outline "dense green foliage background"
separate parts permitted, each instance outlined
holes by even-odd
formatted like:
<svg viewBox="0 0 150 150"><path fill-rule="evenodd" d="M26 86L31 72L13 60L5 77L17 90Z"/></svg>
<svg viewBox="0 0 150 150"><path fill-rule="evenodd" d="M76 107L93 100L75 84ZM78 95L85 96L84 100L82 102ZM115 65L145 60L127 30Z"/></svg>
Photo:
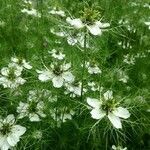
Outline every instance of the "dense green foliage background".
<svg viewBox="0 0 150 150"><path fill-rule="evenodd" d="M5 25L0 25L0 68L4 67L9 62L11 57L15 55L18 56L23 57L32 64L33 69L24 75L28 79L27 83L18 89L23 94L16 96L8 90L0 86L0 115L4 115L12 113L16 115L16 108L21 100L26 99L28 91L37 88L41 89L45 88L52 91L53 95L57 94L60 101L59 105L66 105L75 109L83 106L78 103L74 102L66 95L61 97L64 89L55 90L49 83L41 84L37 78L36 69L42 68L42 60L47 66L53 61L49 58L48 51L54 48L62 48L68 59L72 64L74 73L79 81L82 73L80 65L82 61L83 52L76 47L68 45L64 38L59 38L50 32L51 27L58 29L58 25L64 21L63 18L55 17L47 12L55 6L56 6L75 17L79 17L85 6L92 7L99 10L104 21L111 24L109 31L98 37L92 37L90 42L95 47L87 52L88 59L94 59L99 63L104 73L99 79L99 77L91 78L93 79L99 82L106 88L110 88L119 96L127 98L126 104L134 107L129 110L132 112L131 123L127 123L122 131L109 127L105 120L102 120L91 132L90 128L94 125L95 120L91 119L88 109L83 109L83 112L79 112L73 116L73 119L66 122L59 128L52 126L52 119L49 117L44 118L40 123L32 123L25 119L19 123L27 127L27 131L16 148L18 150L88 150L96 150L111 149L112 145L118 144L122 145L130 150L146 150L150 149L150 139L149 112L145 111L149 109L150 71L150 59L149 55L150 45L150 31L144 22L150 20L150 9L142 6L150 1L146 0L90 0L34 0L36 9L42 14L40 18L26 15L22 13L23 3L21 0L0 0L0 22L4 21ZM125 85L118 82L115 76L117 68L125 68L128 74L130 81ZM134 65L122 64L123 56L127 54L132 55L137 55L138 52L140 56L144 53L147 57L137 58ZM33 138L33 133L37 130L43 131L42 138L38 140ZM120 19L129 20L126 26L118 23ZM118 41L126 45L125 49L118 45ZM46 111L48 112L52 107L48 105ZM132 48L127 47L127 43L132 44ZM90 80L92 79L87 75L85 79ZM128 24L133 29L129 30L128 29ZM60 41L60 43L55 43L56 39ZM138 5L132 6L132 2ZM140 101L140 95L143 101ZM87 94L89 97L90 93Z"/></svg>

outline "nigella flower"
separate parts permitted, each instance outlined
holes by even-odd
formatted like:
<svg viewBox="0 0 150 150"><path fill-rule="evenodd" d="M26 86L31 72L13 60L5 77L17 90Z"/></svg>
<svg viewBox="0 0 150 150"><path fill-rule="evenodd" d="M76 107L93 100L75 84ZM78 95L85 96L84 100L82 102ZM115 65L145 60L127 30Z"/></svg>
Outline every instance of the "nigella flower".
<svg viewBox="0 0 150 150"><path fill-rule="evenodd" d="M64 11L60 10L56 10L58 9L55 7L50 11L49 12L49 13L54 15L58 15L62 17L65 17L66 16Z"/></svg>
<svg viewBox="0 0 150 150"><path fill-rule="evenodd" d="M28 63L25 59L21 59L16 57L11 57L11 61L14 63L15 63L21 67L28 69L32 69L32 67L29 63L29 61Z"/></svg>
<svg viewBox="0 0 150 150"><path fill-rule="evenodd" d="M0 119L0 149L3 150L7 150L12 148L20 141L20 137L26 132L26 128L20 125L15 124L15 118L13 114L8 115L5 119Z"/></svg>
<svg viewBox="0 0 150 150"><path fill-rule="evenodd" d="M86 27L92 35L101 35L102 34L102 30L105 28L109 27L111 25L108 23L103 23L100 21L96 21L90 24L83 23L81 19L80 18L72 19L69 17L68 16L66 20L67 22L68 23L72 26L77 29L80 29Z"/></svg>
<svg viewBox="0 0 150 150"><path fill-rule="evenodd" d="M127 83L129 78L126 73L125 71L121 70L119 70L118 73L118 80L124 83Z"/></svg>
<svg viewBox="0 0 150 150"><path fill-rule="evenodd" d="M21 12L26 14L29 15L36 17L41 17L41 15L38 11L37 13L37 10L33 8L29 9L24 8L24 9L21 10Z"/></svg>
<svg viewBox="0 0 150 150"><path fill-rule="evenodd" d="M102 72L98 66L96 65L98 64L91 63L91 64L88 62L87 61L85 65L88 70L88 73L91 74L101 74Z"/></svg>
<svg viewBox="0 0 150 150"><path fill-rule="evenodd" d="M65 94L70 94L70 98L71 97L81 96L82 87L82 83L80 82L75 82L71 83L66 83L65 86L66 89ZM83 89L83 94L86 92L88 91L84 88Z"/></svg>
<svg viewBox="0 0 150 150"><path fill-rule="evenodd" d="M28 103L20 102L18 108L17 106L17 111L19 114L18 118L21 119L25 117L29 117L30 121L32 122L36 122L42 120L39 118L43 118L46 117L46 116L43 111L44 107L45 107L44 102L39 99L40 98L36 96L38 95L34 96L35 92L36 91L29 91L29 96L27 102Z"/></svg>
<svg viewBox="0 0 150 150"><path fill-rule="evenodd" d="M92 81L93 82L88 82L88 86L90 87L90 90L95 92L96 91L100 91L98 90L102 91L103 89L103 87L99 87L99 85Z"/></svg>
<svg viewBox="0 0 150 150"><path fill-rule="evenodd" d="M92 117L92 118L100 120L101 119L106 116L108 117L108 118L115 128L120 129L118 128L122 128L121 118L126 119L130 117L130 115L129 111L125 108L118 106L118 103L114 101L113 97L112 93L113 95L112 91L108 91L104 93L103 98L104 99L97 100L99 99L91 98L87 98L87 103L92 107L92 111L90 112Z"/></svg>
<svg viewBox="0 0 150 150"><path fill-rule="evenodd" d="M70 83L74 81L74 77L70 70L71 66L71 64L69 63L60 65L56 63L57 64L51 64L50 69L47 68L46 70L42 70L42 71L37 70L37 73L39 73L39 75L38 79L42 81L43 82L50 80L52 80L53 85L55 88L59 88L63 86L66 83Z"/></svg>
<svg viewBox="0 0 150 150"><path fill-rule="evenodd" d="M112 145L112 149L115 150L127 150L126 146L125 148L120 147L122 146L117 146L117 147L114 145Z"/></svg>
<svg viewBox="0 0 150 150"><path fill-rule="evenodd" d="M18 87L20 85L22 85L27 81L21 77L22 72L23 68L16 64L12 63L11 63L7 66L9 67L5 67L1 69L0 82L0 84L2 84L4 88L9 88L14 89Z"/></svg>
<svg viewBox="0 0 150 150"><path fill-rule="evenodd" d="M132 55L126 54L128 55L124 55L124 59L123 62L130 65L134 65L136 60L134 56Z"/></svg>
<svg viewBox="0 0 150 150"><path fill-rule="evenodd" d="M48 51L51 55L52 57L59 60L63 60L65 58L65 54L62 53L62 52L55 49L50 50L52 51Z"/></svg>

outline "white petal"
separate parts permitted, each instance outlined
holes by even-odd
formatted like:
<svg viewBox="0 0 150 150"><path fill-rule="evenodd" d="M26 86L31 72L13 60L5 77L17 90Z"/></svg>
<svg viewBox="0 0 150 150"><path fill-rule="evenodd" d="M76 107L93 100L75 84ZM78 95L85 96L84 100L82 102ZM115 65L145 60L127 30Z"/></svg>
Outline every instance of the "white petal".
<svg viewBox="0 0 150 150"><path fill-rule="evenodd" d="M106 28L110 26L110 24L108 23L102 23L99 21L95 22L95 24L96 24L101 28Z"/></svg>
<svg viewBox="0 0 150 150"><path fill-rule="evenodd" d="M101 103L98 99L90 98L88 96L87 101L87 103L94 108L99 108L101 104Z"/></svg>
<svg viewBox="0 0 150 150"><path fill-rule="evenodd" d="M4 137L1 133L0 136L0 148L5 144L3 143L7 142L7 138L6 135Z"/></svg>
<svg viewBox="0 0 150 150"><path fill-rule="evenodd" d="M68 44L73 46L74 45L78 42L76 38L70 36L66 38L68 39L67 40Z"/></svg>
<svg viewBox="0 0 150 150"><path fill-rule="evenodd" d="M84 26L84 24L82 22L79 18L75 19L71 19L70 17L67 17L66 21L68 21L66 22L78 29L85 27Z"/></svg>
<svg viewBox="0 0 150 150"><path fill-rule="evenodd" d="M144 22L146 26L147 25L150 26L150 22Z"/></svg>
<svg viewBox="0 0 150 150"><path fill-rule="evenodd" d="M98 25L94 24L95 25L87 26L87 27L91 34L96 35L101 35L102 33L102 32Z"/></svg>
<svg viewBox="0 0 150 150"><path fill-rule="evenodd" d="M6 67L5 67L1 69L1 74L4 76L8 76L9 74L9 69Z"/></svg>
<svg viewBox="0 0 150 150"><path fill-rule="evenodd" d="M103 94L105 100L113 99L113 92L109 90Z"/></svg>
<svg viewBox="0 0 150 150"><path fill-rule="evenodd" d="M38 115L33 113L31 114L29 114L30 121L32 122L36 122L40 121L40 119Z"/></svg>
<svg viewBox="0 0 150 150"><path fill-rule="evenodd" d="M19 137L19 136L23 135L26 131L26 128L22 126L18 125L14 125L12 129L12 133Z"/></svg>
<svg viewBox="0 0 150 150"><path fill-rule="evenodd" d="M24 68L28 69L32 69L32 67L29 63L24 60L23 59L23 64Z"/></svg>
<svg viewBox="0 0 150 150"><path fill-rule="evenodd" d="M11 134L7 137L7 140L10 146L12 146L12 147L16 145L17 143L18 141L19 143L19 137L15 135Z"/></svg>
<svg viewBox="0 0 150 150"><path fill-rule="evenodd" d="M129 112L126 108L120 107L116 108L113 112L113 114L119 117L126 119L130 117L130 113Z"/></svg>
<svg viewBox="0 0 150 150"><path fill-rule="evenodd" d="M5 118L3 122L6 123L10 124L14 124L15 120L15 118L13 114L8 115L6 118Z"/></svg>
<svg viewBox="0 0 150 150"><path fill-rule="evenodd" d="M53 85L54 87L59 88L63 86L64 79L60 76L56 76L52 79Z"/></svg>
<svg viewBox="0 0 150 150"><path fill-rule="evenodd" d="M90 113L92 116L92 118L97 119L101 119L107 114L105 112L99 109L93 109Z"/></svg>
<svg viewBox="0 0 150 150"><path fill-rule="evenodd" d="M109 112L108 117L110 121L113 125L116 129L117 127L117 129L122 128L122 126L121 121L119 117L114 115L113 113L110 113Z"/></svg>
<svg viewBox="0 0 150 150"><path fill-rule="evenodd" d="M40 73L38 79L42 81L43 82L50 80L52 76L52 73L50 71L44 70L46 71L41 71L41 72L37 70L37 73Z"/></svg>
<svg viewBox="0 0 150 150"><path fill-rule="evenodd" d="M4 140L3 141L2 145L0 145L1 150L8 150L10 147L11 149L11 147L7 141L7 138L5 137L2 139L0 140ZM1 143L0 142L0 144L1 144Z"/></svg>
<svg viewBox="0 0 150 150"><path fill-rule="evenodd" d="M73 76L71 72L64 72L62 76L65 80L67 82L71 82L72 83L73 82L75 77Z"/></svg>

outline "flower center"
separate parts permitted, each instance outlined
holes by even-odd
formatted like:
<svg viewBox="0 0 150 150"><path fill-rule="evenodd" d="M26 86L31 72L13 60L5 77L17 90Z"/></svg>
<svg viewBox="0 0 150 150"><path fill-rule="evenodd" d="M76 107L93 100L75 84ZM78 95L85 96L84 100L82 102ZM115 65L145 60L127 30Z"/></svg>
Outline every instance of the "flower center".
<svg viewBox="0 0 150 150"><path fill-rule="evenodd" d="M9 124L5 124L2 126L2 130L1 128L0 131L2 134L3 135L5 135L11 132L11 126Z"/></svg>
<svg viewBox="0 0 150 150"><path fill-rule="evenodd" d="M57 76L58 76L63 73L63 70L60 69L60 67L55 67L55 70L54 68L53 73Z"/></svg>
<svg viewBox="0 0 150 150"><path fill-rule="evenodd" d="M16 69L12 68L9 70L8 79L10 80L14 80L16 77L15 72L14 74L15 70Z"/></svg>
<svg viewBox="0 0 150 150"><path fill-rule="evenodd" d="M109 101L105 101L102 105L101 107L103 111L104 110L106 113L107 115L108 113L113 111L114 107L113 101L111 100L107 100Z"/></svg>
<svg viewBox="0 0 150 150"><path fill-rule="evenodd" d="M32 101L29 106L29 112L32 112L30 113L35 112L37 111L37 102Z"/></svg>
<svg viewBox="0 0 150 150"><path fill-rule="evenodd" d="M83 18L83 22L87 24L88 25L92 25L100 16L100 15L99 11L95 10L92 9L94 8L85 8L83 13L83 17L81 18Z"/></svg>

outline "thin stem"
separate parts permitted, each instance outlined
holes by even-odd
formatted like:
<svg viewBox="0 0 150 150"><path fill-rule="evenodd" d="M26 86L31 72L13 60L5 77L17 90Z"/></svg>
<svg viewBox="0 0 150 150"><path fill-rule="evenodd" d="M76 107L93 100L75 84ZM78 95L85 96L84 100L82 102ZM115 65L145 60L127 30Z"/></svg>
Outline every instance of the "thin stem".
<svg viewBox="0 0 150 150"><path fill-rule="evenodd" d="M82 80L81 93L81 102L83 99L83 94L84 90L83 92L84 86L84 79L85 71L86 63L87 49L87 29L85 29L84 42L84 48L83 57L83 61L82 65L83 63L82 76Z"/></svg>

